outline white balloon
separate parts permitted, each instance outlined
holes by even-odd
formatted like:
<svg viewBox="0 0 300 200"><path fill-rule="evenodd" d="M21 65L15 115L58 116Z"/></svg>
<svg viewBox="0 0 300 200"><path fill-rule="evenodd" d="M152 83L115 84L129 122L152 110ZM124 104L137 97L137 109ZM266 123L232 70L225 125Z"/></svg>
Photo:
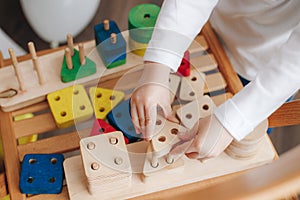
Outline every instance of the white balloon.
<svg viewBox="0 0 300 200"><path fill-rule="evenodd" d="M66 42L66 36L69 32L74 37L82 31L88 24L94 16L98 8L99 4L101 0L20 0L21 6L28 21L31 26L38 36L44 40L51 43L59 43Z"/></svg>

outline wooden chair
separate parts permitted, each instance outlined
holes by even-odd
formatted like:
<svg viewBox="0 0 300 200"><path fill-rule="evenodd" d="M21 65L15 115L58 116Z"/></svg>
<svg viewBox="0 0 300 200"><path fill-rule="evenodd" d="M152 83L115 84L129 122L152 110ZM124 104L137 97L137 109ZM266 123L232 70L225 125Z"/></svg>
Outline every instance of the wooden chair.
<svg viewBox="0 0 300 200"><path fill-rule="evenodd" d="M20 137L30 135L36 133L42 133L57 129L55 122L49 109L48 103L45 101L11 112L6 112L0 111L0 130L2 137L8 189L12 200L17 200L28 199L32 200L45 199L69 199L66 187L63 188L63 193L56 195L42 195L26 196L20 193L19 186L20 161L26 153L60 153L73 151L79 149L79 137L75 131L68 131L63 134L54 136L32 143L24 145L18 145L16 139ZM254 188L259 186L248 176L261 178L261 173L269 169L276 170L285 164L289 167L290 171L283 171L280 173L275 172L279 177L279 173L283 179L272 178L275 171L264 174L265 180L268 180L273 184L269 185L276 190L277 185L285 186L286 183L291 184L296 183L294 177L297 177L300 181L300 164L291 165L289 159L295 158L299 158L300 153L294 151L286 158L284 157L269 165L245 172L241 172L195 183L139 197L135 199L166 199L195 198L203 197L203 199L208 199L209 195L220 195L213 199L224 199L222 193L228 195L228 199L239 198L245 196L238 196L244 194L247 196L247 191L260 194L262 190ZM233 69L227 57L209 24L207 24L202 31L202 34L205 38L210 48L209 50L215 57L219 66L220 71L226 81L227 85L226 91L235 94L242 88L242 84ZM296 124L300 124L300 109L294 110L295 106L300 107L300 101L295 101L284 105L270 117L270 122L271 126L280 126L284 125L282 117L289 117L292 119L286 121L288 125ZM33 118L18 122L13 122L13 116L27 113L30 112L40 114ZM275 198L286 195L292 195L296 192L300 191L299 187L291 189L286 189ZM4 66L9 64L10 60L4 60L0 66ZM107 85L117 80L116 78L103 83ZM230 186L236 186L236 189L241 190L237 193L231 192L234 188ZM19 61L29 59L29 55L19 58ZM50 51L38 52L38 54L46 54ZM241 184L245 182L245 189L242 190ZM213 194L216 190L220 194ZM273 194L271 191L270 195L271 199Z"/></svg>

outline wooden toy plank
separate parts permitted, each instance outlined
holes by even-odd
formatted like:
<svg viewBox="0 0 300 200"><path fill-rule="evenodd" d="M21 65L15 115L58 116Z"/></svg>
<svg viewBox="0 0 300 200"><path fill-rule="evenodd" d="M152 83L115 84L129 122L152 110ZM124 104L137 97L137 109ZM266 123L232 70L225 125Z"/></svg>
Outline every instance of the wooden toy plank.
<svg viewBox="0 0 300 200"><path fill-rule="evenodd" d="M63 134L57 135L59 136L54 136L49 138L41 139L33 143L30 143L22 145L18 145L17 147L19 154L19 158L22 162L22 160L25 154L30 153L64 153L68 151L75 150L79 149L79 144L80 138L77 132L75 130L74 132Z"/></svg>
<svg viewBox="0 0 300 200"><path fill-rule="evenodd" d="M45 55L41 55L39 58L41 71L45 74L47 74L47 84L40 85L36 74L31 60L26 60L19 62L18 66L22 75L25 79L25 85L26 91L20 92L14 97L7 99L0 98L0 107L6 112L16 110L45 100L47 94L70 86L74 84L74 82L62 83L60 79L60 69L64 54L63 48L59 48L58 50ZM96 63L97 67L97 72L90 76L76 80L76 84L85 83L93 84L96 86L99 80L100 76L102 81L109 80L120 76L129 69L133 68L137 65L143 63L142 58L128 51L126 64L119 67L107 70L104 65L95 47L95 40L84 43L86 52L88 57ZM0 69L0 80L2 80L0 87L0 92L12 88L18 88L18 86L14 73L12 65ZM128 40L128 31L122 32L122 33L127 42ZM204 48L194 48L194 52L201 51ZM23 58L28 59L29 56Z"/></svg>
<svg viewBox="0 0 300 200"><path fill-rule="evenodd" d="M51 200L64 200L69 199L67 187L65 186L63 186L62 192L59 194L51 194L35 195L27 197L28 200L42 200L46 199Z"/></svg>
<svg viewBox="0 0 300 200"><path fill-rule="evenodd" d="M181 79L179 76L172 74L170 74L169 82L170 94L170 101L173 102L177 93L180 83Z"/></svg>
<svg viewBox="0 0 300 200"><path fill-rule="evenodd" d="M191 44L189 48L189 50L191 57L198 56L200 55L209 48L205 38L202 35L198 35L195 39Z"/></svg>
<svg viewBox="0 0 300 200"><path fill-rule="evenodd" d="M227 85L227 84L222 74L220 73L215 73L206 76L206 83L204 87L204 93L208 93L224 89L224 93L225 92L225 88Z"/></svg>
<svg viewBox="0 0 300 200"><path fill-rule="evenodd" d="M179 96L180 100L187 101L191 101L199 98L203 95L204 91L203 91L206 79L205 75L201 72L196 71L198 70L192 69L189 77L182 77L179 92Z"/></svg>
<svg viewBox="0 0 300 200"><path fill-rule="evenodd" d="M13 112L12 113L13 116L22 115L22 114L31 113L37 112L43 110L49 109L49 106L47 102L40 102L42 103L38 103L28 107L26 107L22 109L17 110Z"/></svg>
<svg viewBox="0 0 300 200"><path fill-rule="evenodd" d="M232 98L233 95L232 94L227 92L227 93L222 94L215 96L213 96L211 97L216 106L218 106L227 100L227 99Z"/></svg>
<svg viewBox="0 0 300 200"><path fill-rule="evenodd" d="M15 127L16 138L18 138L31 135L37 133L37 134L49 131L54 130L57 128L56 124L51 113L48 112L48 113L41 114L29 119L24 120L15 122L13 122ZM34 129L31 127L35 127Z"/></svg>
<svg viewBox="0 0 300 200"><path fill-rule="evenodd" d="M203 118L212 114L216 106L214 104L213 100L207 95L203 96L198 99L188 103L184 105L180 108L176 110L176 113L181 122L185 127L189 129L193 128L193 127L200 118Z"/></svg>
<svg viewBox="0 0 300 200"><path fill-rule="evenodd" d="M205 55L194 57L190 59L190 62L193 67L197 69L198 70L196 71L205 72L217 69L218 65L214 56L212 55L214 54L208 54L206 55Z"/></svg>
<svg viewBox="0 0 300 200"><path fill-rule="evenodd" d="M100 199L111 199L112 196L121 199L127 199L175 187L204 180L211 178L220 176L255 167L272 161L275 156L271 142L265 137L259 150L255 156L251 159L242 161L233 159L224 153L222 153L219 157L211 159L203 163L183 157L185 164L184 169L182 173L170 174L162 172L161 174L157 175L155 181L151 178L145 182L142 181L140 173L136 173L132 174L132 184L130 189L119 193L115 190L112 195L108 195L104 196L100 194L90 195L87 190L84 179L85 179L80 155L67 159L64 164L66 179L69 191L69 195L71 200L91 199L95 200ZM140 148L146 149L145 146L148 143L140 142L127 145L127 148L129 152L139 151ZM140 164L140 162L133 160L136 159L135 154L129 154L132 164ZM132 168L140 168L137 166L132 166ZM118 194L118 196L114 195Z"/></svg>
<svg viewBox="0 0 300 200"><path fill-rule="evenodd" d="M144 181L149 181L149 177L151 177L161 173L161 171L165 171L164 172L169 174L172 173L176 176L176 173L181 173L184 167L184 160L181 158L174 158L172 157L171 163L168 163L167 157L166 156L158 157L160 158L155 158L157 163L157 165L155 166L153 166L153 157L155 153L153 150L151 143L149 146L148 144L148 148L146 153L142 177Z"/></svg>

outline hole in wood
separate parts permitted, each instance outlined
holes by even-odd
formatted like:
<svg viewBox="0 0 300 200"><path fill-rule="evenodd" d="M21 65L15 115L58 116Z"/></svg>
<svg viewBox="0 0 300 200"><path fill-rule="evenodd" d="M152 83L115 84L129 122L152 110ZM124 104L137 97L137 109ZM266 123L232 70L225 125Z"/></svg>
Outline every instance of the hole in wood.
<svg viewBox="0 0 300 200"><path fill-rule="evenodd" d="M59 101L60 100L60 96L56 96L54 99L55 101Z"/></svg>
<svg viewBox="0 0 300 200"><path fill-rule="evenodd" d="M117 114L116 112L116 117L119 118L121 118L122 115L119 111Z"/></svg>
<svg viewBox="0 0 300 200"><path fill-rule="evenodd" d="M195 93L193 91L188 94L191 96L195 96Z"/></svg>
<svg viewBox="0 0 300 200"><path fill-rule="evenodd" d="M115 96L114 95L110 96L109 100L110 99L111 100L115 100Z"/></svg>
<svg viewBox="0 0 300 200"><path fill-rule="evenodd" d="M56 180L56 178L54 177L52 177L48 179L49 184L50 183L54 183Z"/></svg>
<svg viewBox="0 0 300 200"><path fill-rule="evenodd" d="M28 183L32 183L34 180L34 178L32 177L28 177L27 181Z"/></svg>
<svg viewBox="0 0 300 200"><path fill-rule="evenodd" d="M197 77L192 77L191 80L193 81L197 81Z"/></svg>
<svg viewBox="0 0 300 200"><path fill-rule="evenodd" d="M162 121L161 120L157 120L156 123L156 125L161 125L162 123Z"/></svg>
<svg viewBox="0 0 300 200"><path fill-rule="evenodd" d="M171 130L171 134L177 135L179 131L178 129L174 128L172 129Z"/></svg>
<svg viewBox="0 0 300 200"><path fill-rule="evenodd" d="M79 91L78 90L74 90L73 93L75 95L79 94Z"/></svg>
<svg viewBox="0 0 300 200"><path fill-rule="evenodd" d="M160 136L158 139L159 142L165 142L166 141L166 137L164 136Z"/></svg>
<svg viewBox="0 0 300 200"><path fill-rule="evenodd" d="M53 158L50 160L51 164L56 164L57 163L57 159L55 158Z"/></svg>
<svg viewBox="0 0 300 200"><path fill-rule="evenodd" d="M29 159L29 164L33 164L36 163L37 160L35 159Z"/></svg>
<svg viewBox="0 0 300 200"><path fill-rule="evenodd" d="M209 105L206 104L202 106L202 109L207 111L208 109L209 111Z"/></svg>
<svg viewBox="0 0 300 200"><path fill-rule="evenodd" d="M145 14L144 17L145 19L149 19L150 18L150 14Z"/></svg>
<svg viewBox="0 0 300 200"><path fill-rule="evenodd" d="M103 108L102 106L99 110L100 112L104 112L105 110L104 106Z"/></svg>
<svg viewBox="0 0 300 200"><path fill-rule="evenodd" d="M187 113L185 117L188 119L191 119L192 118L192 114L189 113L188 115Z"/></svg>
<svg viewBox="0 0 300 200"><path fill-rule="evenodd" d="M62 117L64 117L68 114L64 111L62 111L61 114Z"/></svg>
<svg viewBox="0 0 300 200"><path fill-rule="evenodd" d="M80 110L85 110L85 106L83 105L81 105L80 108Z"/></svg>
<svg viewBox="0 0 300 200"><path fill-rule="evenodd" d="M97 93L96 96L97 98L101 98L102 97L102 93Z"/></svg>

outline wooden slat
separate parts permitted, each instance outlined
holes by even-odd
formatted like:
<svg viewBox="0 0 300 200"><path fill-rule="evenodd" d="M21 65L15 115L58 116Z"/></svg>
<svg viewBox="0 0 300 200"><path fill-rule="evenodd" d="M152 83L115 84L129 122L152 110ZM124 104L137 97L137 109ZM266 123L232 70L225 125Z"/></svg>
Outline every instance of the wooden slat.
<svg viewBox="0 0 300 200"><path fill-rule="evenodd" d="M300 193L300 162L294 162L300 160L300 144L298 146L284 154L277 160L270 164L259 167L248 171L234 178L215 185L208 188L202 189L187 195L179 195L172 199L191 199L189 200L198 199L212 199L235 200L235 199L244 200L260 199L269 200L286 198L292 194Z"/></svg>
<svg viewBox="0 0 300 200"><path fill-rule="evenodd" d="M51 153L62 153L79 149L79 143L80 139L77 132L73 132L65 134L56 136L55 136L48 138L36 141L36 142L20 145L17 147L19 154L19 159L22 160L25 154L32 153L46 153L44 154Z"/></svg>
<svg viewBox="0 0 300 200"><path fill-rule="evenodd" d="M46 113L39 115L35 116L32 118L27 119L15 122L13 122L16 136L16 138L18 138L31 135L34 134L38 134L53 130L55 130L57 127L53 117L51 113L49 112L50 113Z"/></svg>
<svg viewBox="0 0 300 200"><path fill-rule="evenodd" d="M300 124L300 100L293 100L295 101L285 103L269 117L269 125L270 127L274 127L287 126Z"/></svg>
<svg viewBox="0 0 300 200"><path fill-rule="evenodd" d="M6 194L7 196L6 182L5 178L5 174L3 173L1 173L0 176L0 198L5 196Z"/></svg>
<svg viewBox="0 0 300 200"><path fill-rule="evenodd" d="M68 200L69 198L67 188L68 187L64 186L61 193L59 194L50 194L36 195L26 198L29 200Z"/></svg>
<svg viewBox="0 0 300 200"><path fill-rule="evenodd" d="M48 109L49 107L48 103L45 100L44 102L38 103L31 106L26 107L22 109L17 110L13 112L12 113L13 116L16 116L24 114L36 112Z"/></svg>
<svg viewBox="0 0 300 200"><path fill-rule="evenodd" d="M232 97L233 95L230 93L223 93L225 94L221 94L216 96L211 97L211 98L215 104L217 106L218 106L224 102L228 99Z"/></svg>
<svg viewBox="0 0 300 200"><path fill-rule="evenodd" d="M204 93L207 93L217 91L223 89L225 89L226 85L227 85L221 73L215 73L206 76L206 83L204 89Z"/></svg>
<svg viewBox="0 0 300 200"><path fill-rule="evenodd" d="M21 200L25 199L25 195L21 194L19 188L19 180L20 166L19 157L17 149L17 143L15 137L15 133L12 120L12 116L11 113L4 113L4 112L0 110L0 130L2 138L3 151L4 155L4 160L6 172L7 181L8 185L8 189L11 196L11 200Z"/></svg>
<svg viewBox="0 0 300 200"><path fill-rule="evenodd" d="M232 66L227 56L217 38L209 23L207 23L203 28L201 33L205 38L209 46L211 51L215 57L218 63L219 69L222 74L224 77L227 83L228 91L234 94L241 90L243 88L242 84Z"/></svg>

